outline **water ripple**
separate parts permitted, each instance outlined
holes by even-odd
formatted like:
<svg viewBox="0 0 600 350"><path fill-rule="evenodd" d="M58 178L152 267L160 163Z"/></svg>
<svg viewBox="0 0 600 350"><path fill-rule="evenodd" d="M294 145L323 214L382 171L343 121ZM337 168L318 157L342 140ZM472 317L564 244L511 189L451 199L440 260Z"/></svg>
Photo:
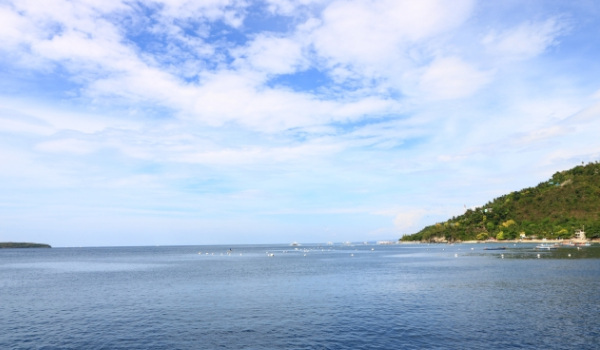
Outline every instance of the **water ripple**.
<svg viewBox="0 0 600 350"><path fill-rule="evenodd" d="M467 253L455 259L456 252L438 248L366 247L342 247L337 250L308 250L307 256L296 252L282 253L287 247L235 247L243 256L219 255L219 247L142 248L54 251L36 257L29 254L0 254L0 348L5 349L316 349L471 349L495 348L595 349L600 340L596 323L600 314L600 263L594 258L568 259L499 258L495 255ZM271 259L265 255L266 250L281 252ZM196 253L213 249L208 256Z"/></svg>

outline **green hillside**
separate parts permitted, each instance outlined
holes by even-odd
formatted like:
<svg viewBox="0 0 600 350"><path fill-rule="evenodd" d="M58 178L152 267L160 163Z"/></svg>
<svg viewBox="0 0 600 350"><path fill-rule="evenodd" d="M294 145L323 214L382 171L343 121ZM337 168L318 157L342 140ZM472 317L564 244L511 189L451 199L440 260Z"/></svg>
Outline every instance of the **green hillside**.
<svg viewBox="0 0 600 350"><path fill-rule="evenodd" d="M600 238L600 162L578 166L572 169L555 173L551 179L536 186L508 194L495 199L481 207L467 210L463 215L453 218L445 222L425 227L420 232L402 237L401 241L422 241L427 242L445 240L449 242L471 240L485 240L489 238L503 239L519 239L523 234L526 238L571 239L576 230L585 228L587 238Z"/></svg>

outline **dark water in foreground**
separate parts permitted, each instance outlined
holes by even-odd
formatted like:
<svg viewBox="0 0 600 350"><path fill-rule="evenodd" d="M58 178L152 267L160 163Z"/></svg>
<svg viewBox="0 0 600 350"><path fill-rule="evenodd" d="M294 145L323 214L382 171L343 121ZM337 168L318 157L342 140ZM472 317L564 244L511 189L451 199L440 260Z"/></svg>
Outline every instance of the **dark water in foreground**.
<svg viewBox="0 0 600 350"><path fill-rule="evenodd" d="M206 246L103 248L69 248L0 250L0 349L600 349L600 247L537 252L531 246L518 245L503 251L483 251L483 245L315 246L298 247L280 246Z"/></svg>

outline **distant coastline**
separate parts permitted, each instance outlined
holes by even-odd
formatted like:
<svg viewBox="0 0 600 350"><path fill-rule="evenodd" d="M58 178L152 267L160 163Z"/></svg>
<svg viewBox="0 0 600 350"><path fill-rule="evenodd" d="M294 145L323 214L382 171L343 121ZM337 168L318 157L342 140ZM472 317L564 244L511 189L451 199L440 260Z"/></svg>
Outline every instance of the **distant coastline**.
<svg viewBox="0 0 600 350"><path fill-rule="evenodd" d="M51 248L51 246L47 244L38 243L20 242L0 242L0 248Z"/></svg>

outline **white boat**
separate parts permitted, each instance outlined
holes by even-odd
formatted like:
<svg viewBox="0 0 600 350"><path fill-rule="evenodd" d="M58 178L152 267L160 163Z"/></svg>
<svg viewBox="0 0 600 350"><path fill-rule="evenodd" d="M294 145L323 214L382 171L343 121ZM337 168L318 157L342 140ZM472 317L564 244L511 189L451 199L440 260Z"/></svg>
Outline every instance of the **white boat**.
<svg viewBox="0 0 600 350"><path fill-rule="evenodd" d="M555 244L545 244L543 243L536 246L536 249L545 250L557 249L558 246Z"/></svg>

